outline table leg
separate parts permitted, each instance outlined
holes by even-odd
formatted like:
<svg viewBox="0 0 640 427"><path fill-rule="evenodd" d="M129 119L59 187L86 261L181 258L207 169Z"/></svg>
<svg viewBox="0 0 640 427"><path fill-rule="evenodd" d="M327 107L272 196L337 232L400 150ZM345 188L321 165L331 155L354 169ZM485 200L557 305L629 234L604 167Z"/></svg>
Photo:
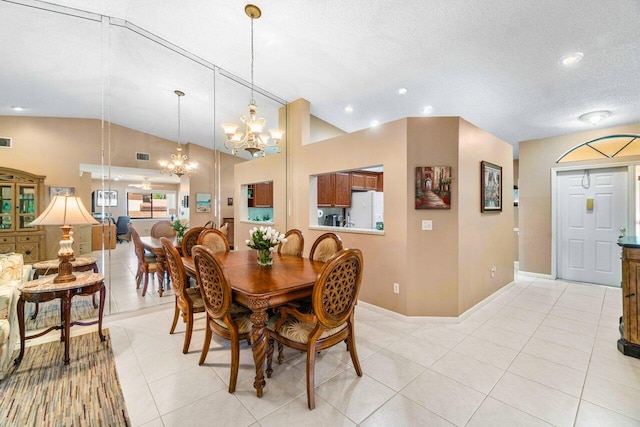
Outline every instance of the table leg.
<svg viewBox="0 0 640 427"><path fill-rule="evenodd" d="M104 305L106 293L106 288L104 284L105 283L103 283L100 289L99 315L98 326L99 330L98 330L100 338L100 340L104 342L105 340L105 336L104 336L102 327L103 315Z"/></svg>
<svg viewBox="0 0 640 427"><path fill-rule="evenodd" d="M257 397L262 397L265 383L264 374L264 367L266 347L266 323L268 319L266 308L260 308L258 309L252 309L251 320L253 324L251 334L251 343L255 366L256 370L256 374L254 382L254 387L257 391Z"/></svg>
<svg viewBox="0 0 640 427"><path fill-rule="evenodd" d="M162 297L164 289L163 290L163 285L165 273L165 259L164 254L156 253L157 270L156 274L158 283L158 292L160 297Z"/></svg>
<svg viewBox="0 0 640 427"><path fill-rule="evenodd" d="M70 343L71 312L71 300L72 296L69 290L60 300L63 301L64 317L64 343L65 347L64 364L68 365L70 361L69 347Z"/></svg>
<svg viewBox="0 0 640 427"><path fill-rule="evenodd" d="M25 301L20 297L17 303L17 309L18 321L20 340L20 351L18 357L14 361L15 366L20 364L24 354L25 344L25 315L24 311Z"/></svg>

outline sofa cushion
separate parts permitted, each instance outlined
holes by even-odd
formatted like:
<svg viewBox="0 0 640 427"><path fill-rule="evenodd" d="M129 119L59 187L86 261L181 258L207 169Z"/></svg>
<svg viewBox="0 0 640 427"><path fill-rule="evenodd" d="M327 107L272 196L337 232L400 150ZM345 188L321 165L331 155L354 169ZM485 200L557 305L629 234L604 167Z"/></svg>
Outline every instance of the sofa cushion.
<svg viewBox="0 0 640 427"><path fill-rule="evenodd" d="M14 253L10 254L0 254L0 286L12 281L17 280L21 282L23 274L23 259L22 254L17 254Z"/></svg>
<svg viewBox="0 0 640 427"><path fill-rule="evenodd" d="M9 337L10 329L9 321L7 320L0 320L0 345L6 342Z"/></svg>
<svg viewBox="0 0 640 427"><path fill-rule="evenodd" d="M0 320L4 319L8 319L10 307L12 303L16 289L20 282L16 280L6 284L0 286Z"/></svg>

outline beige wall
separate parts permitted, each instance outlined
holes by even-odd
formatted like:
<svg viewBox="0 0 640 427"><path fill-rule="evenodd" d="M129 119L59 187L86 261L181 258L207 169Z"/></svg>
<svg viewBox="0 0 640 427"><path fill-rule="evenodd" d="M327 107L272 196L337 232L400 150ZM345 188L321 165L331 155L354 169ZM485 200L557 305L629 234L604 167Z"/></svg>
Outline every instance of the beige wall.
<svg viewBox="0 0 640 427"><path fill-rule="evenodd" d="M519 212L519 267L521 271L543 274L551 274L551 247L552 243L551 228L551 169L561 166L582 166L626 162L640 162L640 156L609 159L605 160L564 163L560 165L555 162L564 152L584 142L608 135L625 133L640 134L640 124L600 129L568 135L519 142L519 189L520 193Z"/></svg>
<svg viewBox="0 0 640 427"><path fill-rule="evenodd" d="M502 214L480 215L480 159L502 164L506 185L512 185L512 155L511 146L457 118L438 118L404 119L311 144L310 105L306 100L297 100L287 106L288 180L283 184L275 155L236 166L236 193L242 184L263 180L274 180L274 189L284 185L290 188L291 213L286 223L279 221L277 212L274 226L281 231L293 228L302 230L305 240L305 257L316 238L327 230L310 226L310 210L315 209L310 200L310 176L333 171L349 170L376 165L384 166L384 192L385 230L383 235L366 234L337 229L345 247L358 247L364 252L365 265L360 300L403 314L415 316L457 316L513 279L513 247L510 240L504 245L497 243L490 244L490 252L485 253L480 249L487 240L496 240L494 233L513 232L513 211L507 206ZM417 211L413 208L415 166L451 165L460 182L471 183L460 191L458 180L454 180L454 192L461 192L449 211ZM251 224L236 223L236 241L245 240ZM434 232L420 232L421 219L433 219ZM286 197L274 197L274 210L283 211L282 203L287 204ZM461 238L459 221L467 223L465 232L473 234L468 238ZM498 273L494 279L488 279L490 265L496 265ZM400 294L393 294L393 282L400 284ZM511 191L506 194L505 204L512 203ZM463 208L473 210L474 214L461 214ZM237 245L240 250L248 249L243 245ZM461 150L470 151L459 157ZM459 162L465 166L460 173ZM266 163L272 157L274 163Z"/></svg>

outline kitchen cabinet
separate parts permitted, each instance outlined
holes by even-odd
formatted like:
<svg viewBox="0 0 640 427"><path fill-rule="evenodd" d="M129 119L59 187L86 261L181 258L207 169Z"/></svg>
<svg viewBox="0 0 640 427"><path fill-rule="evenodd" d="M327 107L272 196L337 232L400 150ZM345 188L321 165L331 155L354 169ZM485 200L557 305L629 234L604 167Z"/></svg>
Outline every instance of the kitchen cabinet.
<svg viewBox="0 0 640 427"><path fill-rule="evenodd" d="M0 253L15 252L23 254L24 263L32 263L46 259L46 240L44 230L29 225L40 213L44 203L44 177L17 170L5 168L0 168Z"/></svg>
<svg viewBox="0 0 640 427"><path fill-rule="evenodd" d="M248 207L263 208L273 208L273 182L271 181L269 182L257 183L248 185Z"/></svg>
<svg viewBox="0 0 640 427"><path fill-rule="evenodd" d="M378 191L379 186L378 182L381 178L381 174L373 172L358 171L360 172L350 172L351 186L351 190L356 191L370 191L368 190Z"/></svg>
<svg viewBox="0 0 640 427"><path fill-rule="evenodd" d="M103 225L93 225L91 228L90 241L92 250L102 250L103 240L105 249L116 249L116 225L108 221L104 225L104 236L103 233ZM83 251L84 247L80 247L82 243L86 243L88 237L84 236L84 238L79 243L78 253L83 254L87 252Z"/></svg>
<svg viewBox="0 0 640 427"><path fill-rule="evenodd" d="M351 177L349 173L331 173L317 176L317 187L318 207L351 207Z"/></svg>

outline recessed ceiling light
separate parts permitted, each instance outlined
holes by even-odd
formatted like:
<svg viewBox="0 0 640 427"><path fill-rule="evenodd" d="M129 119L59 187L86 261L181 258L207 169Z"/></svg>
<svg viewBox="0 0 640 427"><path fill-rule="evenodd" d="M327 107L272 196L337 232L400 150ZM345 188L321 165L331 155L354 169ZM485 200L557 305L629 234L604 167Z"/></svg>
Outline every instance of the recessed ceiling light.
<svg viewBox="0 0 640 427"><path fill-rule="evenodd" d="M370 126L373 127L375 127L379 125L379 121L377 120L373 120L370 122Z"/></svg>
<svg viewBox="0 0 640 427"><path fill-rule="evenodd" d="M425 115L431 114L433 110L433 107L431 106L426 106L422 108L421 112Z"/></svg>
<svg viewBox="0 0 640 427"><path fill-rule="evenodd" d="M561 57L558 62L563 65L565 66L569 66L573 65L577 63L583 58L584 54L581 52L572 52Z"/></svg>
<svg viewBox="0 0 640 427"><path fill-rule="evenodd" d="M409 91L406 88L402 87L403 88L399 88L397 92L399 95L403 95L407 93Z"/></svg>
<svg viewBox="0 0 640 427"><path fill-rule="evenodd" d="M344 110L345 110L345 112L349 113L353 112L353 107L351 105L347 105L349 106L346 106Z"/></svg>
<svg viewBox="0 0 640 427"><path fill-rule="evenodd" d="M583 122L588 124L595 125L601 121L609 117L611 113L605 110L595 111L583 114L584 115L579 116L579 120Z"/></svg>

